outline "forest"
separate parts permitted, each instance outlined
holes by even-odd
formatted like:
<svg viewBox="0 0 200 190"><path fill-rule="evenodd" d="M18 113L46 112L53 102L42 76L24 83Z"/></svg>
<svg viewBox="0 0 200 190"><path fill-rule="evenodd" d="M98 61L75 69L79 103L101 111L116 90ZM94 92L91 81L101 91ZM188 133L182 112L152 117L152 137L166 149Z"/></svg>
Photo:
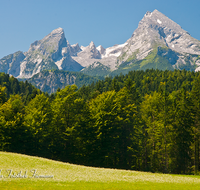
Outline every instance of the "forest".
<svg viewBox="0 0 200 190"><path fill-rule="evenodd" d="M149 69L145 71L131 71L126 75L120 75L113 77L108 77L86 86L84 85L78 89L76 85L67 86L63 89L58 89L56 93L52 94L44 93L37 89L27 82L20 81L4 73L0 73L0 150L38 156L71 163L89 166L156 172L182 174L199 174L200 158L200 73L183 70L165 71Z"/></svg>

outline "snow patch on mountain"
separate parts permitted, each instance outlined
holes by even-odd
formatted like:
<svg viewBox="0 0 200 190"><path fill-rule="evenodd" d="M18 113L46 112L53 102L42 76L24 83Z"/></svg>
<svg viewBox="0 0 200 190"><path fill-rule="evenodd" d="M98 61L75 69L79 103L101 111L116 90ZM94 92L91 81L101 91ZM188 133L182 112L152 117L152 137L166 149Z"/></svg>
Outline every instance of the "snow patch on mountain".
<svg viewBox="0 0 200 190"><path fill-rule="evenodd" d="M59 70L62 70L62 64L65 58L66 57L62 57L61 59L56 61L55 63L58 67Z"/></svg>
<svg viewBox="0 0 200 190"><path fill-rule="evenodd" d="M102 54L102 58L109 57L109 56L113 56L117 57L120 56L121 53L123 48L129 43L123 43L125 44L115 45L112 47L106 48L104 54Z"/></svg>
<svg viewBox="0 0 200 190"><path fill-rule="evenodd" d="M193 69L195 62L191 60L190 54L195 55L200 55L200 41L197 40L191 37L188 32L182 29L181 26L176 23L157 10L152 11L154 12L147 12L143 18L139 23L138 27L133 33L131 38L127 40L127 45L122 49L122 53L118 58L119 65L127 61L128 59L128 62L133 61L137 61L145 59L152 51L159 47L167 49L171 49L179 58L174 66L174 67L179 68L184 68L188 69L186 64L190 64ZM170 64L170 57L167 58Z"/></svg>
<svg viewBox="0 0 200 190"><path fill-rule="evenodd" d="M161 22L158 18L157 21L159 24L162 24L162 20Z"/></svg>
<svg viewBox="0 0 200 190"><path fill-rule="evenodd" d="M98 50L101 55L105 53L105 49L101 46L103 45L99 45L96 49Z"/></svg>
<svg viewBox="0 0 200 190"><path fill-rule="evenodd" d="M103 48L100 44L97 48L92 40L89 45L85 47L78 44L79 43L71 45L66 39L62 28L58 28L53 31L42 39L38 40L31 44L29 49L26 53L19 52L5 57L0 60L0 72L5 72L19 78L30 78L35 74L44 70L51 70L56 69L72 71L81 71L84 67L88 68L88 72L92 73L92 68L96 69L96 72L112 71L118 69L122 64L128 67L135 62L143 61L148 56L153 52L155 57L157 55L164 57L170 66L177 69L184 69L182 68L198 71L200 71L200 41L197 40L191 37L189 33L182 29L179 25L157 10L152 11L154 12L147 12L139 23L138 28L134 31L132 35L125 43L106 48ZM141 69L140 65L136 69Z"/></svg>

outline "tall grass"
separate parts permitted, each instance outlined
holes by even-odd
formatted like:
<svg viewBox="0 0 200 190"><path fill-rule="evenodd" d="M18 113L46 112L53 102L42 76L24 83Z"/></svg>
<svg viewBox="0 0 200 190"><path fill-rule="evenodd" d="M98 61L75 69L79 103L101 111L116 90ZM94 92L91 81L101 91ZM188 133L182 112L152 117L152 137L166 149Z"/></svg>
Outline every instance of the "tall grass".
<svg viewBox="0 0 200 190"><path fill-rule="evenodd" d="M200 176L191 176L162 174L158 174L146 172L142 172L126 170L109 169L88 167L70 164L37 157L28 156L19 154L11 153L0 152L0 167L2 178L0 178L0 189L43 189L112 189L168 189L200 189ZM13 176L24 176L26 171L26 178L10 178ZM39 178L39 176L53 176L53 178ZM12 176L9 174L12 169Z"/></svg>

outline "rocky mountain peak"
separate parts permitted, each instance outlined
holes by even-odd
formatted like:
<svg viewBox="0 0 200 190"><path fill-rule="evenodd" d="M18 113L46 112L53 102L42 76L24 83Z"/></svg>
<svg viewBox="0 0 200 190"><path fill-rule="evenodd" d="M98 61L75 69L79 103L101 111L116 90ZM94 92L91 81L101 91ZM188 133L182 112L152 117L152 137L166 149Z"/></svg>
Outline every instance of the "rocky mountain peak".
<svg viewBox="0 0 200 190"><path fill-rule="evenodd" d="M88 58L99 59L101 58L101 56L95 45L93 41L91 41L89 45L90 46L85 47L81 47L82 51L78 54L80 55L84 55L85 59L87 56Z"/></svg>
<svg viewBox="0 0 200 190"><path fill-rule="evenodd" d="M28 53L30 53L36 50L40 51L43 55L47 55L52 53L55 52L55 53L58 52L60 46L67 46L67 43L65 38L64 31L62 28L60 28L53 30L53 31L42 39L43 40L36 41L33 43L31 45L28 51Z"/></svg>
<svg viewBox="0 0 200 190"><path fill-rule="evenodd" d="M103 45L99 45L96 49L101 53L99 54L104 54L105 53L105 49L101 46Z"/></svg>
<svg viewBox="0 0 200 190"><path fill-rule="evenodd" d="M78 43L70 46L70 43L66 40L63 28L58 28L54 30L42 39L38 40L31 44L31 45L27 53L19 52L4 58L0 60L0 72L5 72L21 78L30 78L35 74L44 70L49 70L56 69L74 71L80 71L83 67L87 67L87 73L94 68L99 71L108 70L112 71L116 69L116 74L118 69L124 72L127 70L154 68L163 69L183 69L200 71L200 41L197 40L191 37L189 33L182 29L180 25L179 25L157 10L152 11L154 12L147 11L143 18L139 23L138 28L133 33L131 37L125 43L104 49L100 44L97 48L92 40L87 47L81 46L80 48Z"/></svg>
<svg viewBox="0 0 200 190"><path fill-rule="evenodd" d="M63 28L59 27L59 28L53 30L50 34L64 34L64 32Z"/></svg>
<svg viewBox="0 0 200 190"><path fill-rule="evenodd" d="M140 23L140 24L144 24L144 22L147 26L152 27L156 27L154 26L161 27L170 28L170 29L175 31L178 32L183 32L183 29L179 26L181 25L179 25L170 19L162 13L155 9L153 12L150 12L148 11L143 18Z"/></svg>
<svg viewBox="0 0 200 190"><path fill-rule="evenodd" d="M71 55L76 56L78 52L82 51L81 50L81 49L78 43L71 45Z"/></svg>
<svg viewBox="0 0 200 190"><path fill-rule="evenodd" d="M92 49L96 49L96 47L93 41L91 41L89 45L89 48Z"/></svg>
<svg viewBox="0 0 200 190"><path fill-rule="evenodd" d="M149 11L147 11L145 15L146 16L151 16L152 13Z"/></svg>
<svg viewBox="0 0 200 190"><path fill-rule="evenodd" d="M46 69L57 69L73 71L78 71L82 69L83 67L78 63L71 58L71 55L75 54L78 50L78 47L72 47L66 39L65 37L64 30L61 28L57 28L50 33L42 39L33 43L26 54L26 57L20 66L20 77L30 78L30 77L39 72Z"/></svg>
<svg viewBox="0 0 200 190"><path fill-rule="evenodd" d="M12 75L15 77L17 77L19 75L20 71L20 65L23 60L24 60L25 56L23 53L24 52L19 51L12 54L11 54L2 58L1 60L0 58L0 72L4 72Z"/></svg>
<svg viewBox="0 0 200 190"><path fill-rule="evenodd" d="M42 42L45 43L49 42L50 43L58 43L59 46L63 41L65 41L65 45L67 45L65 37L64 30L62 28L58 28L52 31L52 32L42 39Z"/></svg>
<svg viewBox="0 0 200 190"><path fill-rule="evenodd" d="M78 43L72 45L71 46L75 48L80 49L80 47Z"/></svg>
<svg viewBox="0 0 200 190"><path fill-rule="evenodd" d="M189 33L182 29L180 25L179 25L163 14L157 10L152 11L154 12L147 12L139 23L138 27L133 33L131 37L127 42L127 45L123 49L121 54L118 58L118 63L120 64L128 60L128 62L133 62L145 59L149 55L156 52L160 55L160 51L162 52L162 56L164 56L169 64L173 64L173 68L185 68L186 63L192 66L197 60L198 55L200 55L200 42L197 40L191 37ZM194 58L186 57L190 54L195 55ZM166 56L161 50L163 47L165 51ZM171 55L174 55L172 59Z"/></svg>

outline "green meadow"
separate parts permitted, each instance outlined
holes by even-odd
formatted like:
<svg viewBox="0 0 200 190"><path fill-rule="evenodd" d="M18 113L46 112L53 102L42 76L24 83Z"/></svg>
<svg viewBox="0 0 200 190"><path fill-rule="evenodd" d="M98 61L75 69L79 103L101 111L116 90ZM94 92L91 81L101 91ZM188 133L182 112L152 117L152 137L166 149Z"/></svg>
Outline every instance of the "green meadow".
<svg viewBox="0 0 200 190"><path fill-rule="evenodd" d="M111 190L118 189L144 189L148 190L152 189L174 189L180 190L186 189L191 190L200 189L200 176L173 175L167 174L163 174L144 172L126 170L110 169L89 167L77 165L36 157L12 153L0 152L0 189L6 189L11 190L18 189L22 190L29 189L27 190L38 189L66 189L73 190L78 189L82 190L99 189L107 189Z"/></svg>

